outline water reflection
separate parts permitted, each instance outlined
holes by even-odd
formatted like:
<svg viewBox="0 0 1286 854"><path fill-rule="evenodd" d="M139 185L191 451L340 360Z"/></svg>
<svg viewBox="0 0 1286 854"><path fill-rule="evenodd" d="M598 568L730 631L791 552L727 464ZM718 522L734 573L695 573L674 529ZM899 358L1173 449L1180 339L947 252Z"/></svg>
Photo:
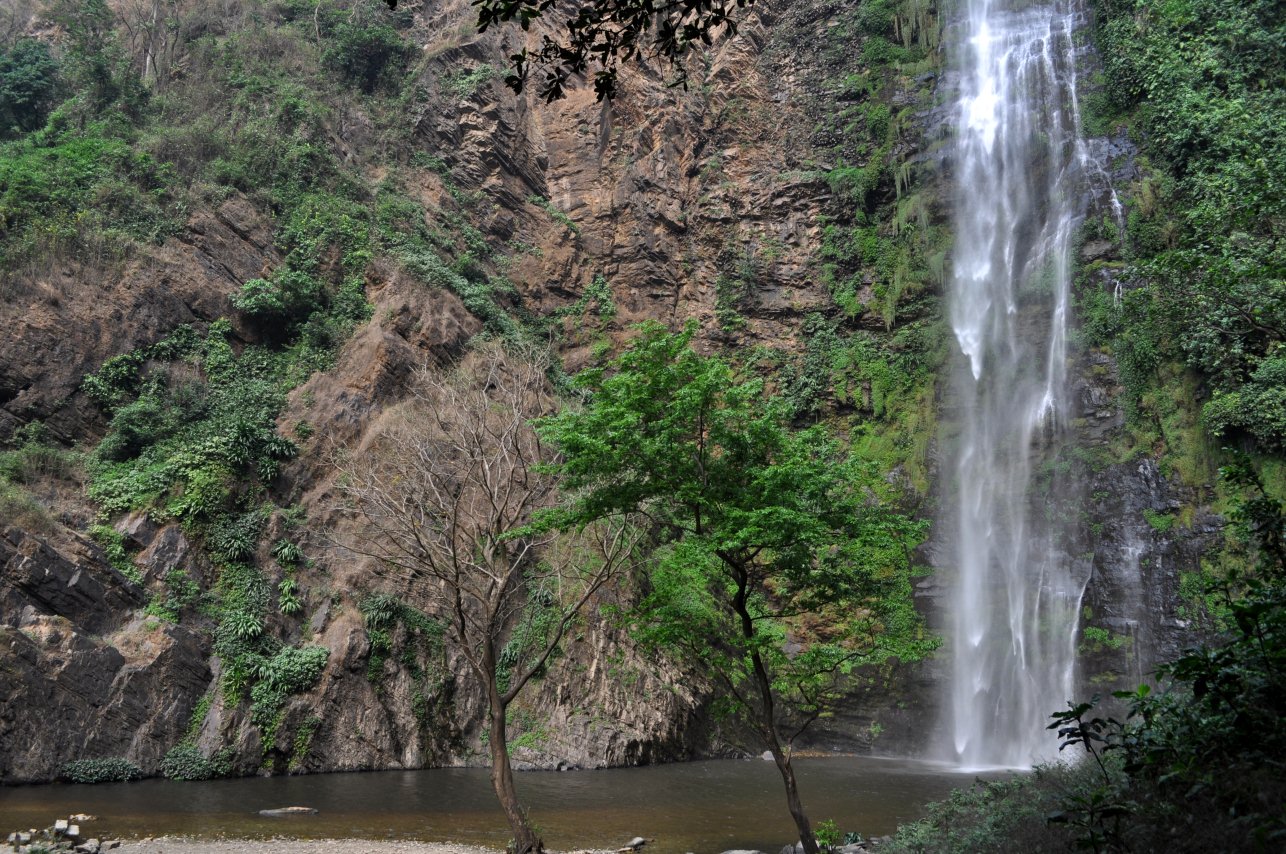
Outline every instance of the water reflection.
<svg viewBox="0 0 1286 854"><path fill-rule="evenodd" d="M455 841L501 848L509 837L484 769L436 769L417 771L243 779L191 783L151 780L128 784L64 785L0 788L0 831L48 824L57 816L84 811L101 817L93 829L96 834L139 837L167 834L252 837L286 835L307 838L346 837ZM724 760L602 771L519 773L519 792L550 846L560 849L616 846L637 835L656 838L649 850L657 852L715 852L737 847L776 851L791 838L793 826L785 809L780 780L770 762ZM840 826L874 836L892 831L899 822L916 818L922 805L973 779L942 766L897 759L837 757L797 760L805 803L815 821L834 818ZM257 810L292 805L314 806L320 813L312 817L273 819L257 816Z"/></svg>

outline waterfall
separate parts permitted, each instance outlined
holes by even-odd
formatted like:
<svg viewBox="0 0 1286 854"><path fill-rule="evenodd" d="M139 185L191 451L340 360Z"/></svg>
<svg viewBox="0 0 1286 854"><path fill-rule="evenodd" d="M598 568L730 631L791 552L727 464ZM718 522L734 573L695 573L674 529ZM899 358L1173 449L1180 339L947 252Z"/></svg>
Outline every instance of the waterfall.
<svg viewBox="0 0 1286 854"><path fill-rule="evenodd" d="M962 0L953 40L960 83L954 156L955 236L949 315L961 353L953 391L961 413L953 488L944 522L955 581L949 644L952 672L945 708L949 760L965 768L1025 767L1056 752L1057 741L1045 728L1049 716L1074 695L1075 648L1081 599L1088 576L1088 562L1068 555L1058 519L1047 519L1032 491L1034 469L1058 443L1067 420L1066 382L1072 240L1083 216L1087 149L1080 136L1074 34L1083 15L1076 0Z"/></svg>

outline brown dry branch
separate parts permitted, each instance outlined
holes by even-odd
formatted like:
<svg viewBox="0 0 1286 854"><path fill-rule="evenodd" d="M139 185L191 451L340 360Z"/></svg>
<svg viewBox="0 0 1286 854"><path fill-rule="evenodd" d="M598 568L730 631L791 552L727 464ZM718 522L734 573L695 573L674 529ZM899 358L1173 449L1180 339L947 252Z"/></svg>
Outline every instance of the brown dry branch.
<svg viewBox="0 0 1286 854"><path fill-rule="evenodd" d="M529 352L513 356L496 344L483 344L446 374L427 367L417 373L412 398L383 417L374 437L360 453L338 459L337 498L340 510L356 517L356 531L342 546L376 561L384 571L412 583L413 591L444 622L446 640L460 653L487 693L493 785L514 834L514 849L519 854L543 849L516 799L505 730L505 710L532 677L539 673L590 599L633 558L639 534L628 518L608 519L577 531L561 532L542 522L542 513L555 507L559 485L547 468L555 456L532 427L532 421L559 408L547 379L548 354ZM502 681L500 656L524 610L534 605L556 609L542 636L530 639Z"/></svg>

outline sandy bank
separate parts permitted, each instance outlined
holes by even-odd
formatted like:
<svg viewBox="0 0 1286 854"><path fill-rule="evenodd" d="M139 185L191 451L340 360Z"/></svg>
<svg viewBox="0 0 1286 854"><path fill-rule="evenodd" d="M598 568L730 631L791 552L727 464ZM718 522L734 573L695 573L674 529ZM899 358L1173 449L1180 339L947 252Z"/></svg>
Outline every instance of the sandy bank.
<svg viewBox="0 0 1286 854"><path fill-rule="evenodd" d="M171 837L161 837L147 840L124 841L111 854L369 854L464 854L498 854L497 850L462 844L356 839L308 840L278 839L260 840L202 840Z"/></svg>

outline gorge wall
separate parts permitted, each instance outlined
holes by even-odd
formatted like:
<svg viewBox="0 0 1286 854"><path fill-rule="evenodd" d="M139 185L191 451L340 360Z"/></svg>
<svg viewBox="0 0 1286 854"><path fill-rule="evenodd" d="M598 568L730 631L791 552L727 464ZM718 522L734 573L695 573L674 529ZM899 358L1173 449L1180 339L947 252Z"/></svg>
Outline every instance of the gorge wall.
<svg viewBox="0 0 1286 854"><path fill-rule="evenodd" d="M663 67L628 71L615 104L601 105L580 88L552 106L508 92L500 79L519 36L502 28L477 36L467 0L412 5L390 24L409 52L395 84L331 86L321 25L299 3L242 2L214 11L181 4L168 76L150 82L177 130L133 130L122 138L196 187L186 195L157 178L173 227L117 253L54 246L6 255L0 318L0 433L20 455L7 476L0 554L0 782L52 780L67 761L123 756L153 774L178 744L239 773L412 768L480 759L480 697L462 670L406 620L372 632L370 597L386 593L415 608L415 586L385 577L335 544L332 455L361 451L380 415L401 401L418 366L449 363L477 333L529 328L554 341L568 374L602 361L646 318L674 326L696 317L702 347L731 354L793 400L799 420L832 419L885 468L918 514L931 517L958 416L938 373L951 344L938 307L947 253L943 103L952 84L940 61L938 8L926 1L759 0L733 36L691 60L688 89L669 88ZM83 380L111 358L134 353L131 395L145 395L148 381L212 383L208 342L200 369L155 347L185 325L240 354L281 345L280 331L233 305L244 284L291 269L308 246L317 279L336 289L357 275L370 307L330 356L297 371L272 422L299 450L255 486L228 487L251 534L235 560L261 576L237 588L212 544L222 530L184 522L164 504L194 493L193 481L146 509L94 492L102 471L75 456L120 433L122 406L89 393ZM1108 354L1081 347L1072 364L1076 442L1039 472L1044 510L1078 519L1072 550L1090 565L1082 662L1088 682L1132 681L1182 642L1179 580L1221 536L1205 487L1163 470L1125 438L1116 366ZM514 714L515 759L531 767L589 767L653 762L744 749L742 734L710 719L711 687L679 668L642 657L613 622L594 613ZM845 711L811 730L810 745L820 749L922 751L937 715L943 660L865 674ZM284 699L267 720L229 686L229 656L217 650L229 602L249 590L279 604L289 589L299 608L266 608L261 631L285 647L321 646L330 651L313 685ZM256 121L269 121L291 148L273 168L282 188L239 177L206 136L245 142ZM306 244L313 169L344 204L315 203L330 220L369 218L371 238L358 262L343 234ZM1096 142L1123 194L1135 179L1127 143ZM933 625L953 604L937 578L925 577L917 592ZM1069 476L1083 480L1089 504L1064 508L1057 483ZM339 3L351 27L380 17L383 4ZM73 36L33 10L26 30L58 42ZM1112 261L1113 243L1085 241L1084 263ZM206 72L238 94L222 102L199 77ZM1086 287L1114 289L1107 263ZM923 550L939 562L944 541L933 536Z"/></svg>

